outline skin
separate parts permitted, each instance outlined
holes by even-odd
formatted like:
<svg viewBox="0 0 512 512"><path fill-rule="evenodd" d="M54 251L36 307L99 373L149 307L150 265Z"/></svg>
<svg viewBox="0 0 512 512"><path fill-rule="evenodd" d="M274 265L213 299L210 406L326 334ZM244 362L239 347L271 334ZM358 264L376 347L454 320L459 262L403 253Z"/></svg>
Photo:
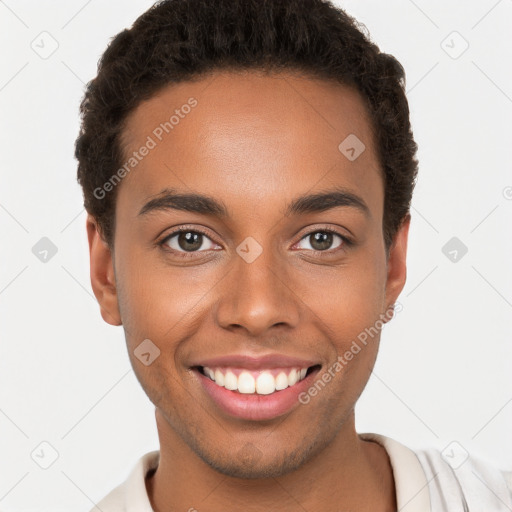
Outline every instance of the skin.
<svg viewBox="0 0 512 512"><path fill-rule="evenodd" d="M168 86L140 105L129 115L124 133L126 156L141 146L156 127L193 96L199 103L118 185L115 236L112 251L103 240L95 220L89 215L87 225L90 248L92 286L106 323L124 326L128 350L136 376L154 405L161 452L159 468L145 483L155 512L195 509L213 512L230 510L267 511L327 510L396 511L394 478L386 451L376 443L362 440L355 431L354 407L369 378L377 355L380 336L376 336L306 405L297 404L288 414L263 422L235 419L221 412L204 392L190 366L193 360L235 353L279 353L321 361L323 371L345 353L358 335L382 317L401 292L406 281L406 256L409 216L404 221L387 255L382 232L384 185L368 115L361 97L352 88L291 73L271 74L218 72L201 80ZM226 218L170 209L138 215L143 205L167 188L210 195L225 205L230 215ZM313 213L285 216L283 212L290 201L303 194L322 191L340 186L361 197L369 208L368 216L356 208L344 206ZM175 238L165 246L157 244L185 223L190 231L197 227L207 232L199 251L189 251L190 259L180 258L188 249ZM143 339L150 339L162 351L150 366L143 365L132 353ZM364 152L351 163L337 147L352 132L367 146ZM248 235L256 239L264 252L249 265L235 250ZM328 227L354 240L349 247L335 234L324 249L310 235Z"/></svg>

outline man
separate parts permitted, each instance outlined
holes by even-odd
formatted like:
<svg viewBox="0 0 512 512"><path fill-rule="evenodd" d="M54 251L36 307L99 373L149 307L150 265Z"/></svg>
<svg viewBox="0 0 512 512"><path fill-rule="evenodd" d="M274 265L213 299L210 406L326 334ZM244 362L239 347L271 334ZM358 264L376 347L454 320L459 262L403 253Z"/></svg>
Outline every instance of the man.
<svg viewBox="0 0 512 512"><path fill-rule="evenodd" d="M376 363L381 327L392 318L394 306L405 283L409 209L418 166L404 87L404 69L392 56L380 53L345 12L322 0L169 0L157 3L111 42L99 64L98 76L89 83L81 108L82 126L76 145L79 181L84 191L91 262L91 282L105 322L123 326L131 362L138 379L154 406L161 450L143 455L126 481L97 505L103 512L192 510L219 511L318 510L401 511L509 510L512 506L510 475L472 457L455 471L435 449L415 452L386 436L356 433L354 407Z"/></svg>

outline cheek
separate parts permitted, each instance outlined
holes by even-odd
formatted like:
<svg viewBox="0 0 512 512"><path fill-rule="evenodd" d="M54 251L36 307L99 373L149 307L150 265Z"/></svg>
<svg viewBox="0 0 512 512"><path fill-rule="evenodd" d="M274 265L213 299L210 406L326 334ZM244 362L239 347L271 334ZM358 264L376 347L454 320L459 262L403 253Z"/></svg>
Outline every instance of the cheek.
<svg viewBox="0 0 512 512"><path fill-rule="evenodd" d="M171 267L160 262L135 249L124 254L120 260L116 275L118 282L118 297L122 320L130 345L147 338L151 339L159 346L168 346L172 339L180 339L180 332L186 332L196 317L202 313L208 301L207 291L212 288L216 278L212 273L213 266L199 271L183 267Z"/></svg>
<svg viewBox="0 0 512 512"><path fill-rule="evenodd" d="M350 264L338 269L322 280L317 279L315 287L310 286L309 301L313 306L318 329L324 332L331 345L330 365L325 371L329 370L336 383L332 388L335 395L341 394L347 403L355 402L363 389L370 375L377 356L382 325L381 316L384 310L385 286L385 261L379 257L378 250L374 253L368 251L360 258L352 260Z"/></svg>
<svg viewBox="0 0 512 512"><path fill-rule="evenodd" d="M309 281L307 289L308 304L311 304L319 318L335 329L336 337L344 339L356 336L367 327L373 325L383 311L383 306L385 295L385 272L382 264L375 258L368 258L332 271L324 277L317 276L314 286Z"/></svg>

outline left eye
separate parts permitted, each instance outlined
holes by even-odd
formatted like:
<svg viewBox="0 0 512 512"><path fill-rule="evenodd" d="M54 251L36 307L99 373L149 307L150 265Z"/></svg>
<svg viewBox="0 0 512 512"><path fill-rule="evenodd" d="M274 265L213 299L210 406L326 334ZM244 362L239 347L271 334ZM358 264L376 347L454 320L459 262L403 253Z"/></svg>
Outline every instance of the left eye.
<svg viewBox="0 0 512 512"><path fill-rule="evenodd" d="M346 238L338 234L328 230L321 230L312 232L303 237L300 241L308 241L310 246L305 248L317 251L321 251L323 252L330 249L335 249L339 247L344 243L347 242ZM340 241L335 247L332 247L333 241L333 237L337 237Z"/></svg>

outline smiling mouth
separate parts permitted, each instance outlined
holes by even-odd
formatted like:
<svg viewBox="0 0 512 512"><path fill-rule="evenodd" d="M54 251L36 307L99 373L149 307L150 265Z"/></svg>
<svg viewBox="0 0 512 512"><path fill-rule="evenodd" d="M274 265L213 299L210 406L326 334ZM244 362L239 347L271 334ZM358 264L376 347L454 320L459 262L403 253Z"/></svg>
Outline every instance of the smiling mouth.
<svg viewBox="0 0 512 512"><path fill-rule="evenodd" d="M264 369L256 371L237 367L218 367L198 366L194 368L217 385L228 390L242 394L267 395L277 393L293 386L304 379L312 373L318 371L322 365L317 364L309 367L293 367Z"/></svg>

